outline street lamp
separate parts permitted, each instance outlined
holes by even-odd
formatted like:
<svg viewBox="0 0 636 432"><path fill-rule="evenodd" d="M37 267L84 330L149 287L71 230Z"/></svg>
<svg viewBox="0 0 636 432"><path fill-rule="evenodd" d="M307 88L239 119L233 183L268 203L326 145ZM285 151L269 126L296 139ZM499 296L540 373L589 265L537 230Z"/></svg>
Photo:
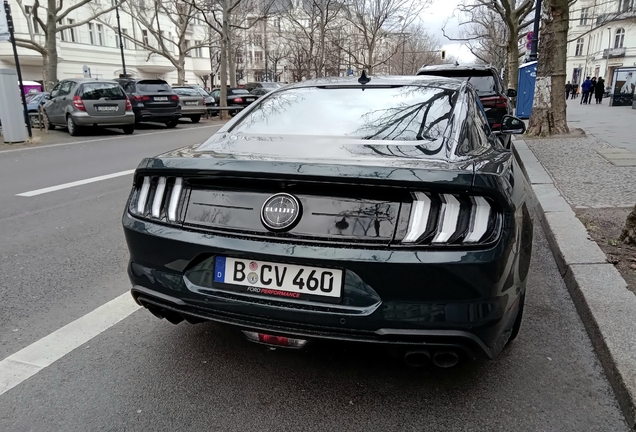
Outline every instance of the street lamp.
<svg viewBox="0 0 636 432"><path fill-rule="evenodd" d="M608 46L606 62L606 67L605 74L608 84L608 86L610 81L609 72L609 62L611 46L611 27L607 27L608 33Z"/></svg>
<svg viewBox="0 0 636 432"><path fill-rule="evenodd" d="M120 22L120 16L119 12L118 3L115 8L116 14L117 24L119 37L120 49L121 56L122 62L123 73L123 77L127 77L126 65L125 62L124 49L122 33Z"/></svg>

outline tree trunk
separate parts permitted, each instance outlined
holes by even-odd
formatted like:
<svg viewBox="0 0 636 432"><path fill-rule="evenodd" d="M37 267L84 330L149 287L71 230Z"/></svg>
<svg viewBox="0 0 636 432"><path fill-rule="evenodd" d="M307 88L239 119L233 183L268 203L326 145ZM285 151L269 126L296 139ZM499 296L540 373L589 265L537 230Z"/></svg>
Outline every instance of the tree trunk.
<svg viewBox="0 0 636 432"><path fill-rule="evenodd" d="M54 87L58 80L57 78L58 60L56 33L57 25L55 11L57 6L55 0L49 0L48 2L47 11L45 35L45 44L47 55L43 55L44 69L44 76L45 88L48 92Z"/></svg>
<svg viewBox="0 0 636 432"><path fill-rule="evenodd" d="M366 71L367 75L372 75L373 73L373 60L374 48L373 44L369 44L368 52L369 56L367 60L368 65L367 66Z"/></svg>
<svg viewBox="0 0 636 432"><path fill-rule="evenodd" d="M181 85L185 83L185 54L183 50L183 47L180 47L177 62L178 62L177 67L177 82L180 86Z"/></svg>
<svg viewBox="0 0 636 432"><path fill-rule="evenodd" d="M507 51L508 59L508 66L505 71L506 75L506 79L503 81L507 83L507 88L513 89L517 89L519 61L518 34L518 32L514 32L516 33L511 34L508 43Z"/></svg>
<svg viewBox="0 0 636 432"><path fill-rule="evenodd" d="M535 136L545 136L569 133L566 114L566 101L563 94L566 76L567 34L569 23L569 5L568 0L546 0L543 7L542 16L542 27L539 38L538 64L533 107L527 134Z"/></svg>
<svg viewBox="0 0 636 432"><path fill-rule="evenodd" d="M222 23L222 32L220 40L220 85L219 106L222 108L227 106L227 56L228 52L227 47L227 38L229 33L228 10L229 9L228 0L223 0ZM229 119L229 114L227 110L220 110L220 119Z"/></svg>
<svg viewBox="0 0 636 432"><path fill-rule="evenodd" d="M620 237L620 240L627 244L636 245L636 204L631 212L628 216Z"/></svg>
<svg viewBox="0 0 636 432"><path fill-rule="evenodd" d="M230 87L235 88L237 87L236 66L236 58L235 53L232 47L233 46L230 26L228 24L228 29L226 49L227 53L229 73L230 83Z"/></svg>

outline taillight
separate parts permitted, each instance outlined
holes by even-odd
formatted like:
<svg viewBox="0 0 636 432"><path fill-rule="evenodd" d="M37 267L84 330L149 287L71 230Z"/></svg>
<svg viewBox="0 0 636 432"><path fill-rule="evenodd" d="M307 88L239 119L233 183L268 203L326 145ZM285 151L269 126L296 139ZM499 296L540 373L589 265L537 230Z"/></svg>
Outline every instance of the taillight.
<svg viewBox="0 0 636 432"><path fill-rule="evenodd" d="M172 95L171 94L170 99L174 101L179 101L179 96L177 95Z"/></svg>
<svg viewBox="0 0 636 432"><path fill-rule="evenodd" d="M482 102L483 107L496 108L507 108L508 104L508 99L505 97L498 96L494 97L488 97L480 98L481 103Z"/></svg>
<svg viewBox="0 0 636 432"><path fill-rule="evenodd" d="M126 111L128 111L132 110L132 105L128 97L126 99Z"/></svg>
<svg viewBox="0 0 636 432"><path fill-rule="evenodd" d="M233 102L238 103L242 103L243 101L243 99L241 98L237 98L233 99Z"/></svg>
<svg viewBox="0 0 636 432"><path fill-rule="evenodd" d="M86 111L85 105L84 104L81 98L77 95L76 94L73 98L73 104L75 108L81 111Z"/></svg>
<svg viewBox="0 0 636 432"><path fill-rule="evenodd" d="M406 234L401 243L438 245L449 244L475 244L488 241L494 233L497 214L488 200L480 196L472 196L415 192L412 201L408 227Z"/></svg>
<svg viewBox="0 0 636 432"><path fill-rule="evenodd" d="M180 200L183 188L183 182L182 178L168 177L155 177L145 176L138 179L137 186L133 192L129 209L131 213L141 217L156 219L163 219L173 223L177 221Z"/></svg>
<svg viewBox="0 0 636 432"><path fill-rule="evenodd" d="M246 337L250 341L274 346L292 348L302 348L307 342L307 340L266 334L251 331L241 330Z"/></svg>
<svg viewBox="0 0 636 432"><path fill-rule="evenodd" d="M146 95L134 95L133 98L134 101L142 102L146 101L150 101L150 97Z"/></svg>

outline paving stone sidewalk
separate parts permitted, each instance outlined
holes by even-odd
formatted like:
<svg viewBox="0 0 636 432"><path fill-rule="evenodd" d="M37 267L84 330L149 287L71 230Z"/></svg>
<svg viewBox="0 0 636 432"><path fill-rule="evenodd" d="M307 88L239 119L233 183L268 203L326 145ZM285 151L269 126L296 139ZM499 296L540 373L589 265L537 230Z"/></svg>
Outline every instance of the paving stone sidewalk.
<svg viewBox="0 0 636 432"><path fill-rule="evenodd" d="M526 143L547 171L561 193L571 206L579 208L632 207L636 202L636 140L632 129L625 124L628 119L632 125L636 122L636 110L626 107L609 107L605 105L578 105L577 99L568 103L568 120L571 128L581 128L587 133L587 137L576 137L561 139L527 139ZM588 118L589 121L572 123L571 119ZM623 143L629 141L629 146Z"/></svg>

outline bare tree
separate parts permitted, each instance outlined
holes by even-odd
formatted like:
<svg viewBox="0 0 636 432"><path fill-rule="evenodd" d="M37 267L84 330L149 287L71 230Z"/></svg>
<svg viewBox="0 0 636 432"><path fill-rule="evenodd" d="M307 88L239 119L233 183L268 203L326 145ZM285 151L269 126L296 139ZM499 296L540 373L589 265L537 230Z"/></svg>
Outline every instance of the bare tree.
<svg viewBox="0 0 636 432"><path fill-rule="evenodd" d="M353 45L343 44L342 49L346 50L358 66L371 74L377 66L386 64L399 48L393 44L393 50L381 56L376 55L380 48L386 48L387 39L399 33L404 33L406 28L413 22L424 8L430 4L430 0L415 1L407 0L347 0L345 4L347 8L345 18L349 25L350 37L355 41Z"/></svg>
<svg viewBox="0 0 636 432"><path fill-rule="evenodd" d="M404 34L404 38L398 38L398 48L391 57L389 63L391 72L408 75L414 75L418 69L425 65L433 65L442 63L441 55L442 47L440 42L430 34L423 23L417 22L409 27Z"/></svg>
<svg viewBox="0 0 636 432"><path fill-rule="evenodd" d="M208 48L210 44L208 32L200 35L200 39L195 41L189 39L197 10L191 4L178 0L152 0L151 2L141 1L127 1L122 6L122 10L131 16L132 20L142 30L137 34L123 34L122 36L148 52L148 59L153 55L161 56L170 62L177 71L177 82L182 85L185 81L185 59L193 50ZM115 25L108 20L100 20L106 25L115 30ZM165 26L165 19L169 24Z"/></svg>
<svg viewBox="0 0 636 432"><path fill-rule="evenodd" d="M33 50L42 55L44 67L44 88L50 90L57 82L58 57L57 44L57 34L66 30L84 25L115 9L124 0L120 0L106 9L95 5L89 0L80 0L75 3L64 5L64 1L56 0L46 0L41 5L39 0L35 0L33 4L28 11L22 0L16 0L20 9L25 17L27 22L30 39L16 38L16 45ZM89 17L81 21L71 23L66 19L70 13L82 7L90 9ZM41 31L44 41L40 42L38 35Z"/></svg>
<svg viewBox="0 0 636 432"><path fill-rule="evenodd" d="M566 116L566 101L563 95L566 77L567 43L567 35L569 24L569 0L545 0L541 13L542 21L539 42L539 54L533 108L529 122L528 135L545 136L559 134L569 133Z"/></svg>

